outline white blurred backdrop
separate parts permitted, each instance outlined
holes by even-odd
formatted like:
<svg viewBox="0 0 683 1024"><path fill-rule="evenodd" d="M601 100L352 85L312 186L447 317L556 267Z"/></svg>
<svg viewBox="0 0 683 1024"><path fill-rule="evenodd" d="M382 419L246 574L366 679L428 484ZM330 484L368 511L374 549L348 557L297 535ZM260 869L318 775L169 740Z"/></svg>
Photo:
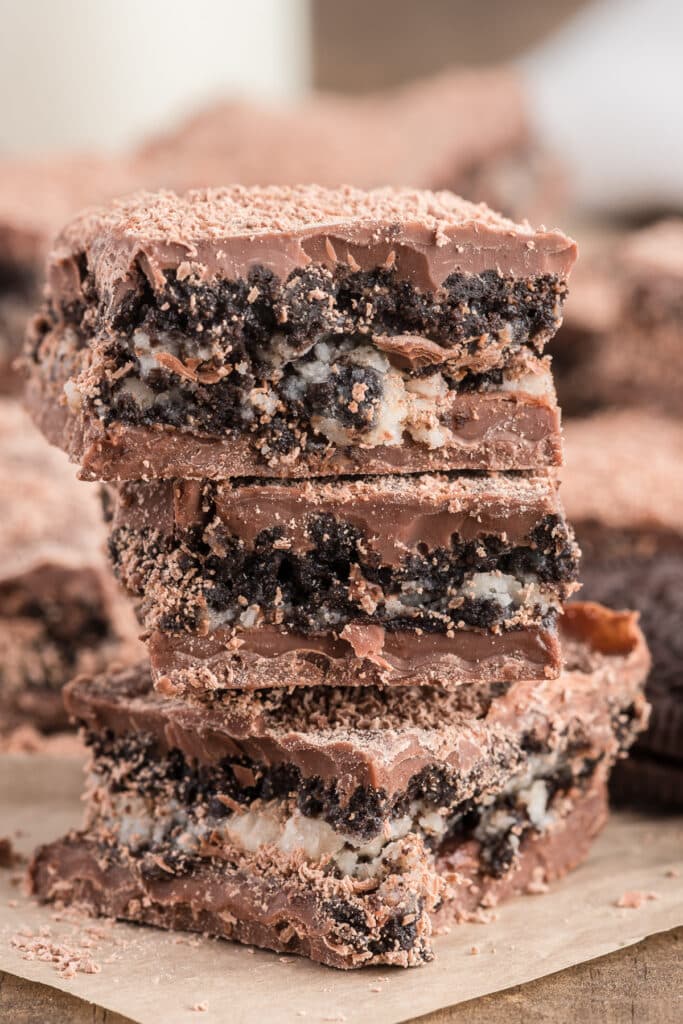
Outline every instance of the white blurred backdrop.
<svg viewBox="0 0 683 1024"><path fill-rule="evenodd" d="M0 86L4 100L0 107L0 151L7 153L43 152L56 148L116 149L139 142L147 133L155 132L207 101L228 94L243 94L270 99L289 99L306 90L310 80L309 0L141 0L0 0Z"/></svg>

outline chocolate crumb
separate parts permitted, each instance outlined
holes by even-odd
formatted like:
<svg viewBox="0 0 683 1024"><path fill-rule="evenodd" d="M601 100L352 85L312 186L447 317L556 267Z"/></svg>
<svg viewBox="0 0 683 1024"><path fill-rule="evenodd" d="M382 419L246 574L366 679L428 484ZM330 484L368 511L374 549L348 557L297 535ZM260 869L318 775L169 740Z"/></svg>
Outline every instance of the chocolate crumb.
<svg viewBox="0 0 683 1024"><path fill-rule="evenodd" d="M5 869L10 869L21 862L21 857L14 849L12 842L10 838L0 838L0 868Z"/></svg>

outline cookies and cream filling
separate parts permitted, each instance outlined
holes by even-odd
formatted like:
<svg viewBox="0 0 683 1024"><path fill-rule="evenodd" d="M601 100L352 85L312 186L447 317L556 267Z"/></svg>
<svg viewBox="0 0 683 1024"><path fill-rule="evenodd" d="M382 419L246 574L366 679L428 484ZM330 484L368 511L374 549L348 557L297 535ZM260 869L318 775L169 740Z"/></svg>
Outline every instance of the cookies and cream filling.
<svg viewBox="0 0 683 1024"><path fill-rule="evenodd" d="M477 840L484 849L508 843L514 855L524 834L529 828L543 833L557 818L552 799L556 789L552 784L552 773L557 767L557 757L532 757L524 770L511 777L507 785L499 792L482 795L466 807L438 807L424 799L413 799L400 814L385 819L380 833L369 840L336 829L322 818L305 815L289 799L258 800L243 808L226 799L226 815L211 814L208 803L197 800L191 807L174 797L152 797L127 789L113 790L96 773L91 777L90 827L99 827L118 844L135 854L169 846L177 853L192 857L233 852L252 855L268 848L281 856L313 863L323 862L340 875L362 880L379 878L403 839L414 833L431 849L436 849L450 836L462 834L464 818L476 809L476 822L467 826L468 837Z"/></svg>
<svg viewBox="0 0 683 1024"><path fill-rule="evenodd" d="M205 387L210 395L212 386L227 379L244 394L235 414L245 430L261 429L275 417L306 419L317 435L338 446L391 447L411 441L435 450L448 445L453 439L450 405L459 392L464 371L451 368L442 353L440 361L417 366L395 355L385 338L386 352L365 337L334 336L311 345L308 350L291 350L284 336L276 335L258 363L243 359L215 364L210 344L193 344L193 358L185 357L183 337L167 332L155 337L138 327L131 337L131 359L124 372L112 381L112 396L134 406L142 416L162 414L164 410L180 409L198 387ZM504 367L485 367L473 390L553 397L552 381L548 363L524 351ZM82 398L78 377L64 385L69 404L77 408ZM417 337L414 342L440 350L435 343ZM486 380L492 368L498 376Z"/></svg>

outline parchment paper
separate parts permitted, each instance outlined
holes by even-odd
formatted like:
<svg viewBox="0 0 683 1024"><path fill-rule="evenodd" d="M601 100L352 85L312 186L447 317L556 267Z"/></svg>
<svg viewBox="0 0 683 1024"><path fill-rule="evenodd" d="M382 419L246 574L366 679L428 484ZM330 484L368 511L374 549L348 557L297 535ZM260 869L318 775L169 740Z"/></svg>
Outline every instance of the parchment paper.
<svg viewBox="0 0 683 1024"><path fill-rule="evenodd" d="M144 1024L179 1024L183 1022L246 1024L292 1022L367 1022L391 1024L527 981L636 942L648 935L683 924L683 818L654 818L615 814L586 864L543 896L526 896L499 908L494 923L458 926L436 940L437 962L416 970L373 969L342 973L293 957L284 957L219 941L115 923L105 924L94 941L92 956L102 968L99 974L78 974L70 980L62 979L52 964L25 959L10 939L22 928L48 927L52 941L78 945L90 920L55 920L55 909L32 904L17 885L17 869L0 870L0 970L59 988ZM10 836L17 850L27 854L37 843L56 837L80 822L81 771L78 762L39 756L6 755L0 758L0 836ZM637 908L618 908L615 903L628 891L658 894Z"/></svg>

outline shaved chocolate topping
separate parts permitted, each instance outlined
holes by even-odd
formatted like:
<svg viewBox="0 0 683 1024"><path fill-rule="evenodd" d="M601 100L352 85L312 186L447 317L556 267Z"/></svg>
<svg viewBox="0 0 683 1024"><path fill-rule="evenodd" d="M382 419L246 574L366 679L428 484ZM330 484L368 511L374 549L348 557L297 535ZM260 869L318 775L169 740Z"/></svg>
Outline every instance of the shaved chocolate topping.
<svg viewBox="0 0 683 1024"><path fill-rule="evenodd" d="M63 302L76 301L81 293L80 277L73 259L78 251L87 251L96 288L117 302L126 288L134 263L142 270L154 290L163 289L167 269L203 279L247 277L251 267L265 267L284 280L293 270L314 263L331 267L344 262L352 269L368 270L385 265L421 289L434 290L455 270L475 274L491 268L517 275L556 274L566 278L576 258L576 244L558 231L535 231L528 225L515 223L448 193L392 189L364 192L350 188L324 189L316 186L256 188L236 187L194 192L179 196L171 192L143 193L82 214L60 236L52 256L49 277L52 294Z"/></svg>

